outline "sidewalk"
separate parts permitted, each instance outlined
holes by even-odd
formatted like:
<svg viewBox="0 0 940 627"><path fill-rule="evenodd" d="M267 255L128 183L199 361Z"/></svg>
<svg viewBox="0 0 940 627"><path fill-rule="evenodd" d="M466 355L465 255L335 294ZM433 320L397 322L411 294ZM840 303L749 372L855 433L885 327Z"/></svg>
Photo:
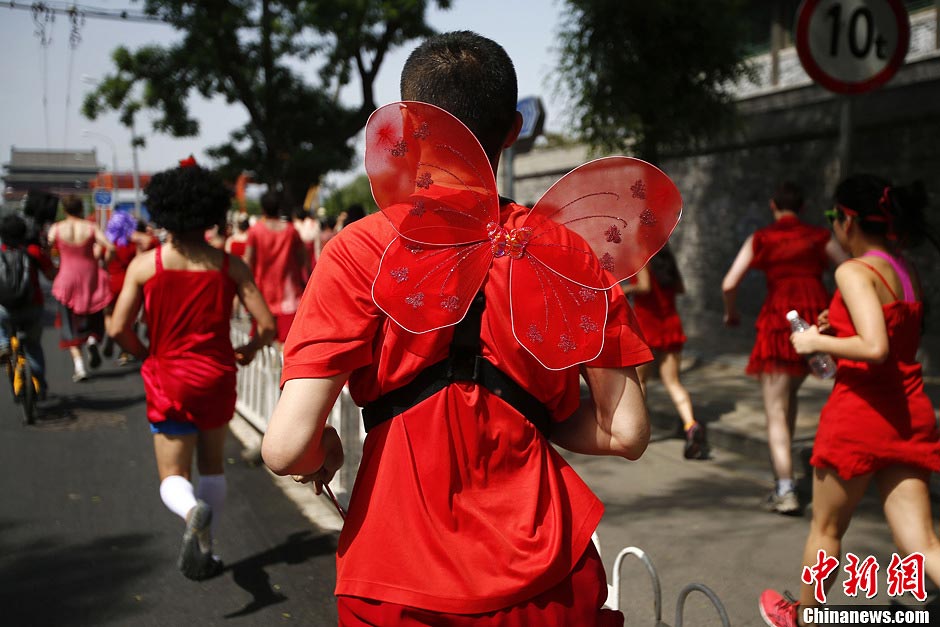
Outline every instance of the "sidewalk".
<svg viewBox="0 0 940 627"><path fill-rule="evenodd" d="M710 444L718 450L725 449L765 463L770 473L763 401L758 379L744 374L754 339L753 329L741 327L731 329L720 327L707 336L690 336L683 353L681 380L692 398L696 419L707 424ZM821 410L834 384L809 375L799 390L799 407L793 445L797 474L809 473L808 462ZM671 400L658 380L653 379L648 387L647 402L653 427L667 434L679 429L679 419ZM940 399L940 377L925 376L926 391L936 406ZM940 478L935 475L932 482L932 493L940 499Z"/></svg>

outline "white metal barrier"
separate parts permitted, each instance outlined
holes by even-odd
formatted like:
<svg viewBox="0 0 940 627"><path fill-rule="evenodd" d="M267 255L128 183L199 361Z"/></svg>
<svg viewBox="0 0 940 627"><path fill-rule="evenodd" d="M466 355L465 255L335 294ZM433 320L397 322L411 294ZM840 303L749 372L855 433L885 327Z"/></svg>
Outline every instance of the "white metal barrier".
<svg viewBox="0 0 940 627"><path fill-rule="evenodd" d="M278 399L280 391L279 385L283 361L282 353L277 347L269 346L260 350L248 366L238 366L236 412L260 432L264 433ZM344 506L348 506L349 498L362 455L362 446L365 435L360 409L352 400L347 388L344 388L326 421L338 431L344 446L345 460L343 466L331 483L333 491ZM234 347L246 344L250 340L248 331L233 320L230 336Z"/></svg>

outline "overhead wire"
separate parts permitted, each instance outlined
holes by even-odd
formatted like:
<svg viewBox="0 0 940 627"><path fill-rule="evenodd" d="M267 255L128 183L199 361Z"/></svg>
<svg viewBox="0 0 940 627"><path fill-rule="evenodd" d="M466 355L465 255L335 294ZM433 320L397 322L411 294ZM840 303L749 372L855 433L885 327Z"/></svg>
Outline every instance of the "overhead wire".
<svg viewBox="0 0 940 627"><path fill-rule="evenodd" d="M2 4L10 9L32 11L36 13L37 9L48 14L60 14L67 15L75 11L84 17L100 19L106 19L129 22L148 23L162 23L166 21L158 16L151 15L141 11L128 9L109 9L77 4L78 3L68 4L61 2L30 2L32 3L10 1Z"/></svg>

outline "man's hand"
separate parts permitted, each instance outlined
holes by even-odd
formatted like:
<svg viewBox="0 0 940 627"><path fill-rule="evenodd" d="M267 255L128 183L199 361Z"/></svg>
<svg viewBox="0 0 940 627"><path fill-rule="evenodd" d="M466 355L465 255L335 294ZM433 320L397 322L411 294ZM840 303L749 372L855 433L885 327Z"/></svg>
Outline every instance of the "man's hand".
<svg viewBox="0 0 940 627"><path fill-rule="evenodd" d="M341 439L333 426L327 425L324 430L321 442L321 446L325 452L323 465L313 473L306 475L290 475L298 483L308 483L313 482L316 494L321 494L323 485L329 483L344 462L344 453Z"/></svg>
<svg viewBox="0 0 940 627"><path fill-rule="evenodd" d="M817 327L820 333L832 334L833 330L829 321L829 310L827 309L820 313L817 317Z"/></svg>

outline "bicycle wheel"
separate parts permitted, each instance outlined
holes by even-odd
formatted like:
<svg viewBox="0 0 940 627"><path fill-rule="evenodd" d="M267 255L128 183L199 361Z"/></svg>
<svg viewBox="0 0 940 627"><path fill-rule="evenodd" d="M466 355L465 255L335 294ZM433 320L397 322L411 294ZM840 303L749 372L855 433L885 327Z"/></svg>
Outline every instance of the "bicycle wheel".
<svg viewBox="0 0 940 627"><path fill-rule="evenodd" d="M26 426L34 424L35 420L36 403L38 399L38 381L33 375L29 362L21 355L18 359L18 367L21 368L22 383L21 396L21 408L23 416L23 422Z"/></svg>

